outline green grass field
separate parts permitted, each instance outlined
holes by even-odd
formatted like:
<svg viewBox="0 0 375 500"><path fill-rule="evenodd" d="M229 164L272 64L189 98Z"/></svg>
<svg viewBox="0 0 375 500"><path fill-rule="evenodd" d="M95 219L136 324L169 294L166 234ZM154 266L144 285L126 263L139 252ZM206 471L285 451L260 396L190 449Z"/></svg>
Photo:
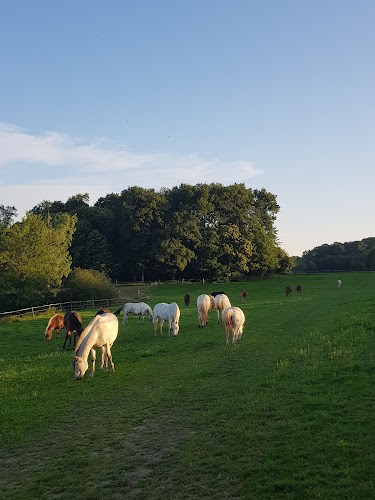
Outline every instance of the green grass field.
<svg viewBox="0 0 375 500"><path fill-rule="evenodd" d="M375 423L375 273L278 278L256 282L213 285L159 285L149 289L149 305L176 300L181 309L179 337L154 337L152 325L146 320L143 326L135 316L130 316L128 326L123 326L121 315L119 335L112 349L116 373L102 373L98 362L94 379L74 380L73 349L61 350L64 337L46 342L43 333L49 318L39 317L0 323L0 375L1 379L0 452L0 498L5 499L229 499L375 499L374 473L375 459L374 427ZM225 326L216 324L216 312L209 312L209 326L202 330L197 327L196 296L216 290L226 291L233 305L241 307L246 315L244 334L237 345L225 347ZM192 298L189 310L183 307L183 295L190 292ZM284 287L287 283L293 287L292 298L285 298ZM244 287L250 292L246 303L242 303L240 292ZM92 311L81 314L85 326L94 315ZM299 281L303 286L302 295L296 296L295 287ZM343 280L341 290L335 286L338 276Z"/></svg>

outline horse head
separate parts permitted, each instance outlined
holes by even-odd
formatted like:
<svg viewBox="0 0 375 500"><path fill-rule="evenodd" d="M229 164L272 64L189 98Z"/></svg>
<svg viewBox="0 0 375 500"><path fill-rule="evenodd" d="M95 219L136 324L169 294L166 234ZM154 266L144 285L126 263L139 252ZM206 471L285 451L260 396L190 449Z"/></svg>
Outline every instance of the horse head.
<svg viewBox="0 0 375 500"><path fill-rule="evenodd" d="M76 356L74 358L75 378L77 380L81 380L83 377L88 368L88 364L87 360L83 359L82 357Z"/></svg>

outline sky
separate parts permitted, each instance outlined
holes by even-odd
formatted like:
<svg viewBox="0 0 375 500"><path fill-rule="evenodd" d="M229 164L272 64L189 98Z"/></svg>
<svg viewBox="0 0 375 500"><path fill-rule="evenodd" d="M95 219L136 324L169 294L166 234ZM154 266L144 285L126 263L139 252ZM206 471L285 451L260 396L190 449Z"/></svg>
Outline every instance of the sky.
<svg viewBox="0 0 375 500"><path fill-rule="evenodd" d="M292 256L326 243L353 241L374 235L375 140L374 136L375 90L375 2L371 0L47 0L1 0L0 9L0 205L16 207L19 219L41 201L64 201L77 194L89 193L91 203L110 193L116 193L135 185L157 190L187 183L243 183L254 190L263 188L276 195L280 210L276 222L280 246Z"/></svg>

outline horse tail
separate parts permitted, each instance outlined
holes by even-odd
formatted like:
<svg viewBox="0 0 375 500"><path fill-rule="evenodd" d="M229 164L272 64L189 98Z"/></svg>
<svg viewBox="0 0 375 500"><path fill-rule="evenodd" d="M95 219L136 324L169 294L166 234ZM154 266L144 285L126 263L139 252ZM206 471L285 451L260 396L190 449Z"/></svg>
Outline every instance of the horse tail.
<svg viewBox="0 0 375 500"><path fill-rule="evenodd" d="M115 314L113 315L119 316L119 315L121 312L123 308L123 306L122 306L112 314Z"/></svg>

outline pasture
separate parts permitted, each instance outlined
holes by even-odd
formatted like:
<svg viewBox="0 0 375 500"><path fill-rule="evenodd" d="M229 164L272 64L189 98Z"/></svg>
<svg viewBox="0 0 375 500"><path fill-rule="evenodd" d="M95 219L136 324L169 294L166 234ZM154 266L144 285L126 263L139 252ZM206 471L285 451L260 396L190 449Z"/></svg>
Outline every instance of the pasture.
<svg viewBox="0 0 375 500"><path fill-rule="evenodd" d="M98 361L94 378L75 381L73 365L73 348L62 350L63 338L45 341L44 332L49 317L26 318L0 324L1 417L0 422L0 498L5 499L208 499L375 499L374 470L375 456L375 272L341 275L292 276L248 283L164 285L150 287L148 304L176 301L181 311L178 337L154 335L152 323L139 323L137 316L129 316L127 326L119 316L119 335L112 348L116 373L101 372ZM225 290L232 304L241 308L246 317L243 335L237 345L226 347L225 326L217 323L215 310L208 312L208 327L199 330L196 306L197 295L217 290ZM85 327L96 311L80 312ZM186 292L192 296L189 308L185 308L183 299ZM291 297L285 297L285 285L293 288ZM242 302L241 290L248 290L247 302ZM303 283L302 294L296 294L296 283ZM339 277L342 281L341 289L335 284Z"/></svg>

